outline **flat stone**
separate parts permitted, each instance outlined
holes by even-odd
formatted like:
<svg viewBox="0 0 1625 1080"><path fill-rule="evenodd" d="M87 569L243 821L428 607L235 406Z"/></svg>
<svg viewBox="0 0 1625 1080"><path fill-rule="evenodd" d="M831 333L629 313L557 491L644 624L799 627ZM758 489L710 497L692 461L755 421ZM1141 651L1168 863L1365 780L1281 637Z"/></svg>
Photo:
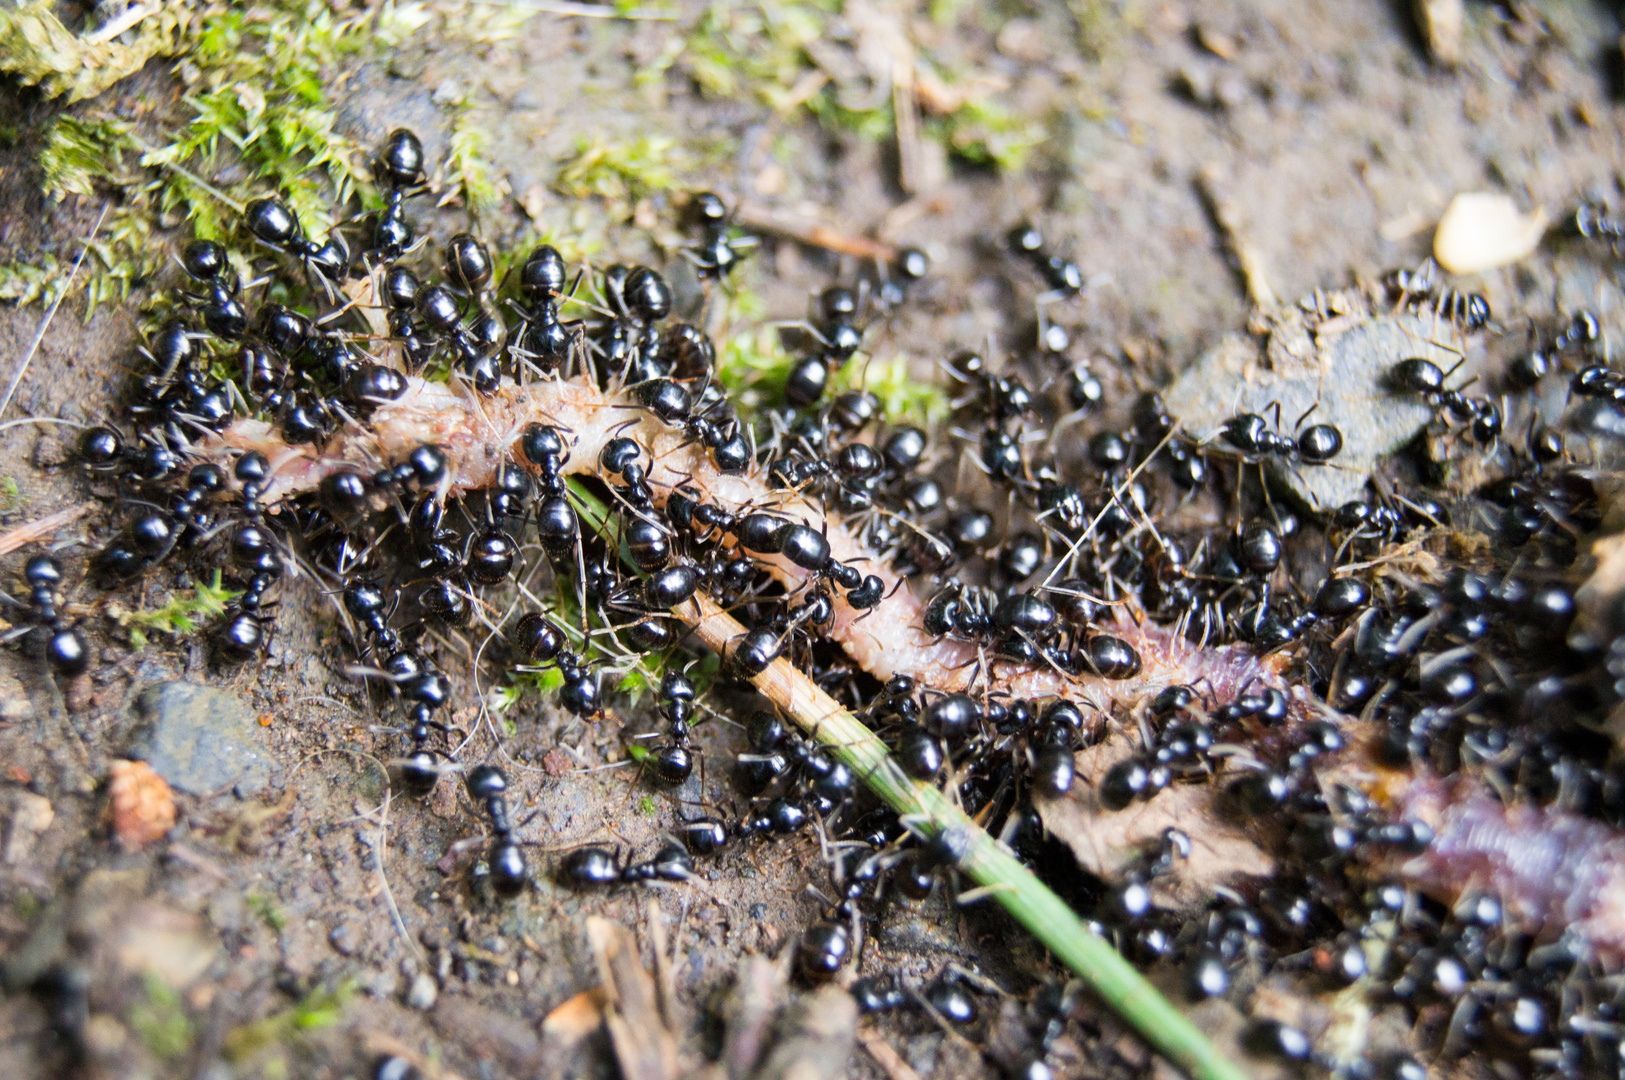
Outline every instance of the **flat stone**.
<svg viewBox="0 0 1625 1080"><path fill-rule="evenodd" d="M231 787L244 796L265 790L272 774L270 762L254 743L251 717L236 697L210 688L181 681L168 681L145 687L136 698L137 727L129 752L131 757L148 762L173 788L193 794L212 794Z"/></svg>
<svg viewBox="0 0 1625 1080"><path fill-rule="evenodd" d="M1399 450L1431 420L1435 411L1419 395L1396 392L1388 383L1390 371L1401 360L1421 356L1448 372L1461 358L1466 344L1447 322L1428 315L1373 315L1356 312L1324 320L1293 306L1270 316L1269 341L1262 353L1250 340L1229 336L1190 365L1163 396L1170 414L1180 419L1183 430L1219 456L1229 451L1217 438L1223 423L1239 413L1255 413L1274 424L1278 402L1281 433L1293 438L1296 419L1318 403L1303 425L1329 423L1338 427L1344 439L1343 451L1327 465L1307 465L1272 458L1264 463L1270 479L1319 512L1332 509L1359 496L1380 458ZM1450 385L1466 382L1465 373L1457 372Z"/></svg>

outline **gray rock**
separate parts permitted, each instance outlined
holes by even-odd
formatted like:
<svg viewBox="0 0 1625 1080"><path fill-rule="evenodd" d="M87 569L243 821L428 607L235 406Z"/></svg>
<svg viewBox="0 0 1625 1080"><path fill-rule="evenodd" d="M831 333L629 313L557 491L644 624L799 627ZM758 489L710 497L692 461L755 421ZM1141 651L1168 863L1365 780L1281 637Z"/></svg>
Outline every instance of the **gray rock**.
<svg viewBox="0 0 1625 1080"><path fill-rule="evenodd" d="M359 944L357 935L353 927L347 923L341 923L330 931L328 937L333 948L343 956L352 958L358 950Z"/></svg>
<svg viewBox="0 0 1625 1080"><path fill-rule="evenodd" d="M406 1003L411 1008L423 1011L433 1008L438 996L438 986L433 976L425 972L417 975L413 980L407 994Z"/></svg>
<svg viewBox="0 0 1625 1080"><path fill-rule="evenodd" d="M130 751L131 757L148 762L173 788L193 794L210 794L232 786L244 796L263 791L270 781L271 763L253 742L251 717L236 697L207 687L171 680L146 687L136 698L137 725Z"/></svg>
<svg viewBox="0 0 1625 1080"><path fill-rule="evenodd" d="M1170 413L1180 419L1184 432L1205 443L1214 441L1226 420L1243 411L1263 415L1273 425L1278 401L1283 433L1291 437L1296 418L1318 403L1304 424L1331 423L1341 430L1344 442L1342 453L1329 464L1314 466L1272 460L1265 465L1273 482L1293 492L1313 509L1328 511L1358 496L1379 459L1400 449L1428 423L1435 412L1417 395L1396 393L1387 386L1388 372L1402 359L1423 356L1448 371L1461 357L1464 344L1446 323L1426 315L1368 316L1353 313L1320 321L1298 308L1288 308L1272 317L1268 344L1262 355L1250 340L1228 337L1193 363L1163 396ZM1465 373L1456 374L1450 384L1465 383Z"/></svg>

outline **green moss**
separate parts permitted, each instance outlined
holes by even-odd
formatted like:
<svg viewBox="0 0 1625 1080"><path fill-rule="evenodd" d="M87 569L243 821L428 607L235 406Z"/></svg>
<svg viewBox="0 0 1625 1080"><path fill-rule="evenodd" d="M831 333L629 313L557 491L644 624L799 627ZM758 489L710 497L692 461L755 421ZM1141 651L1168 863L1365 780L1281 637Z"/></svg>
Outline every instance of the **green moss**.
<svg viewBox="0 0 1625 1080"><path fill-rule="evenodd" d="M446 182L452 186L463 206L476 216L488 214L497 208L506 192L506 183L496 177L485 158L489 143L489 135L484 129L472 123L466 113L454 120L449 143L449 154L444 176Z"/></svg>
<svg viewBox="0 0 1625 1080"><path fill-rule="evenodd" d="M334 207L378 208L382 201L370 182L367 152L336 130L336 115L326 99L326 73L341 60L397 38L418 24L389 5L342 18L323 0L265 0L259 4L222 6L183 28L181 75L192 89L182 101L187 114L151 146L127 123L89 112L60 114L41 132L39 157L45 190L55 198L117 196L74 287L87 293L86 318L104 301L124 299L159 268L166 255L154 235L156 223L185 222L192 234L219 239L234 231L238 208L252 198L278 193L298 215L306 231L319 234L331 226ZM0 301L52 301L62 290L72 261L47 257L0 267Z"/></svg>
<svg viewBox="0 0 1625 1080"><path fill-rule="evenodd" d="M832 20L843 8L835 2L792 3L770 0L742 3L731 0L715 0L671 60L662 60L687 74L703 94L721 99L753 98L781 113L804 109L827 129L850 133L871 141L895 138L895 116L890 93L867 94L873 107L853 107L851 94L831 82L809 92L808 82L826 73L816 64L809 50L816 41L831 41ZM941 141L950 152L974 163L1006 168L1020 168L1028 150L1044 137L1042 124L1016 118L986 94L969 96L955 110L924 125L925 136ZM962 0L950 0L932 5L931 16L941 24L950 24L960 17ZM1087 7L1110 0L1078 0Z"/></svg>
<svg viewBox="0 0 1625 1080"><path fill-rule="evenodd" d="M948 399L941 388L931 383L918 380L912 374L906 357L899 355L884 361L873 358L856 357L831 377L828 394L832 395L852 389L865 389L876 395L888 422L914 422L929 427L947 417L949 410Z"/></svg>
<svg viewBox="0 0 1625 1080"><path fill-rule="evenodd" d="M357 986L349 980L332 989L318 988L288 1009L257 1022L236 1028L226 1035L222 1045L226 1058L233 1063L239 1063L264 1050L307 1032L318 1030L339 1022Z"/></svg>
<svg viewBox="0 0 1625 1080"><path fill-rule="evenodd" d="M58 201L70 194L89 196L97 194L96 184L98 180L121 187L134 179L125 169L125 157L136 149L128 125L117 120L85 118L65 113L57 117L48 129L38 155L38 161L43 174L43 190Z"/></svg>
<svg viewBox="0 0 1625 1080"><path fill-rule="evenodd" d="M263 894L251 893L246 898L245 902L249 908L267 924L274 932L281 933L286 924L286 919L275 903L273 899Z"/></svg>
<svg viewBox="0 0 1625 1080"><path fill-rule="evenodd" d="M639 800L636 806L638 812L641 816L652 817L656 812L657 808L654 799L645 793Z"/></svg>
<svg viewBox="0 0 1625 1080"><path fill-rule="evenodd" d="M27 500L26 496L22 494L17 480L11 475L0 476L0 513L9 513L21 507Z"/></svg>
<svg viewBox="0 0 1625 1080"><path fill-rule="evenodd" d="M572 156L563 162L555 184L561 193L576 198L597 196L616 206L628 206L649 195L670 190L677 185L677 142L669 136L646 134L622 141L610 141L599 135L580 137L576 144Z"/></svg>
<svg viewBox="0 0 1625 1080"><path fill-rule="evenodd" d="M1029 118L1019 117L992 99L983 98L969 101L949 116L928 121L924 127L927 135L940 141L955 155L973 164L988 165L1007 170L1018 170L1025 162L1030 152L1047 137L1043 124Z"/></svg>
<svg viewBox="0 0 1625 1080"><path fill-rule="evenodd" d="M145 996L132 1005L127 1016L130 1026L142 1040L150 1053L161 1061L169 1061L179 1057L191 1047L196 1034L196 1030L177 993L156 976L148 975L144 981Z"/></svg>
<svg viewBox="0 0 1625 1080"><path fill-rule="evenodd" d="M754 329L737 332L729 336L719 351L716 367L716 377L745 414L781 398L794 359L785 348L777 328L765 325Z"/></svg>
<svg viewBox="0 0 1625 1080"><path fill-rule="evenodd" d="M242 592L222 587L222 572L217 568L210 583L198 582L191 596L179 594L173 596L160 607L151 611L141 611L125 614L122 621L138 630L149 630L172 635L190 635L196 633L200 624L216 619L225 613L227 606Z"/></svg>
<svg viewBox="0 0 1625 1080"><path fill-rule="evenodd" d="M55 256L46 254L35 265L19 261L0 265L0 302L23 304L41 300L47 305L54 302L67 283L65 270Z"/></svg>

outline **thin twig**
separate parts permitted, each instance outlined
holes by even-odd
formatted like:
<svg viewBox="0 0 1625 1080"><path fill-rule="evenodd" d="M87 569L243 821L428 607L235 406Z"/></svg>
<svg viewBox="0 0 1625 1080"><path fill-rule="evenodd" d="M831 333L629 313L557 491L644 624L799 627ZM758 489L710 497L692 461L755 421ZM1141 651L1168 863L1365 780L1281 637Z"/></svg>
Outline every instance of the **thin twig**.
<svg viewBox="0 0 1625 1080"><path fill-rule="evenodd" d="M855 257L889 263L895 260L897 252L893 246L867 237L843 232L807 218L747 200L739 205L735 219L745 228L779 234L808 245Z"/></svg>
<svg viewBox="0 0 1625 1080"><path fill-rule="evenodd" d="M90 504L79 504L62 509L17 527L0 535L0 556L9 554L27 544L48 536L86 514L90 508Z"/></svg>
<svg viewBox="0 0 1625 1080"><path fill-rule="evenodd" d="M108 212L108 208L105 203L91 232L74 263L69 275L58 295L44 315L0 402L0 415L4 414L10 403L19 383L28 368L60 306L67 296L77 275Z"/></svg>

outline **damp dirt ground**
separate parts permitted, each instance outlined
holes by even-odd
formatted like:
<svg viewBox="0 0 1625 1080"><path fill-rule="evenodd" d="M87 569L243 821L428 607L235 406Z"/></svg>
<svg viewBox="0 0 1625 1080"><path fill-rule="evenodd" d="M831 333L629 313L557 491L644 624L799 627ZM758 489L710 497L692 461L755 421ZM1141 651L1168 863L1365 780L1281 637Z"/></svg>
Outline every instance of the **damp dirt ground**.
<svg viewBox="0 0 1625 1080"><path fill-rule="evenodd" d="M283 585L274 642L263 661L225 668L198 637L156 635L136 650L115 613L155 608L211 568L183 560L109 593L84 580L85 561L119 520L108 486L70 463L71 426L0 425L0 475L11 479L0 530L83 505L88 513L48 537L68 568L68 610L93 640L90 671L64 683L20 651L0 649L0 943L15 983L70 956L89 976L88 1076L362 1076L380 1050L404 1045L460 1076L613 1076L617 1066L601 1034L568 1044L543 1034L542 1019L599 979L583 928L594 913L641 932L658 916L674 955L682 1050L697 1063L716 1052L716 1009L742 954L779 954L820 910L806 886L829 887L814 836L730 851L687 886L580 893L553 882L558 850L591 841L648 853L681 810L737 807L725 765L743 742L735 728L714 722L702 738L708 768L673 797L624 768L624 732L654 729L648 703L617 702L608 720L586 725L532 699L510 712L511 733L480 724L467 640L449 635L437 645L441 668L458 675L452 722L471 733L466 756L505 754L538 884L517 902L492 902L472 877L482 819L449 778L427 801L386 800L391 713L345 674L353 660L326 591L307 579ZM914 29L1006 82L1010 108L1043 120L1050 134L1022 170L1001 172L944 159L936 183L910 197L899 188L896 145L777 116L754 101L703 97L674 75L654 94L636 80L674 25L537 14L499 45L416 41L336 71L331 88L343 128L364 146L407 124L443 153L453 100L493 136L490 155L512 196L483 226L489 235L522 235L529 213L602 233L606 256L658 258L645 234L550 189L556 163L583 135L661 132L695 152L683 182L929 252L934 273L869 340L876 355L906 354L921 375L959 348L1024 349L1033 332L1034 281L1001 252L1004 231L1031 216L1089 278L1085 298L1051 307L1077 359L1093 358L1114 404L1166 382L1225 334L1244 330L1251 307L1236 253L1252 252L1276 295L1290 299L1419 262L1453 193L1496 189L1557 215L1585 194L1615 194L1625 161L1616 10L1605 4L1470 5L1462 62L1452 70L1431 63L1405 2L1262 0L1256 3L1011 4ZM177 829L141 852L123 852L109 839L107 774L137 740L141 691L169 679L207 685L242 707L244 741L265 763L263 782L180 794ZM922 906L893 908L873 929L865 970L918 979L958 963L1018 996L1058 972L1009 920L986 908L955 909L947 885ZM4 420L110 418L138 342L130 315L105 306L86 322L71 299L48 326ZM1619 334L1620 300L1596 267L1557 246L1480 282L1497 311L1541 316L1586 305ZM82 235L96 215L91 201L48 202L22 151L0 152L0 243L13 257ZM740 272L776 318L801 318L810 294L848 267L830 253L771 237ZM0 1001L0 1076L67 1075L45 996L12 986ZM1111 1016L1085 1005L1052 1062L1067 1077L1153 1075L1160 1068ZM953 1034L914 1014L880 1024L879 1033L921 1077L998 1076L976 1044L984 1028ZM94 104L118 113L182 92L166 65L154 63ZM39 307L0 308L0 361L9 377L42 320ZM62 106L6 86L0 106L32 121ZM1112 11L1104 38L1082 32L1079 13ZM856 1051L848 1075L886 1075L872 1054ZM0 557L6 588L34 546ZM429 216L441 234L462 226L456 210Z"/></svg>

